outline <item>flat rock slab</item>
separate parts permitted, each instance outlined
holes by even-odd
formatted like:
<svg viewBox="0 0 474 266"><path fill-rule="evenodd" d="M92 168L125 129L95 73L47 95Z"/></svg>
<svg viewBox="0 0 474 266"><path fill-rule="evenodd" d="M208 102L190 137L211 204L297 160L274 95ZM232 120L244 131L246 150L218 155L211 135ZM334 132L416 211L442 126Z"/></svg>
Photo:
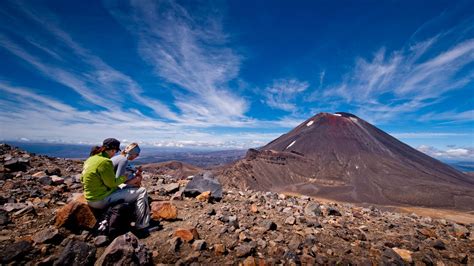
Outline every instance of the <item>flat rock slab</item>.
<svg viewBox="0 0 474 266"><path fill-rule="evenodd" d="M24 203L6 203L3 205L3 209L8 212L10 212L23 209L27 207L28 207L28 205Z"/></svg>
<svg viewBox="0 0 474 266"><path fill-rule="evenodd" d="M173 193L179 190L180 186L180 184L178 183L173 183L165 185L164 184L163 188L165 191L165 192L169 194L169 193Z"/></svg>
<svg viewBox="0 0 474 266"><path fill-rule="evenodd" d="M55 243L60 241L61 239L61 235L60 235L58 230L54 228L49 228L42 230L33 235L32 240L36 243Z"/></svg>

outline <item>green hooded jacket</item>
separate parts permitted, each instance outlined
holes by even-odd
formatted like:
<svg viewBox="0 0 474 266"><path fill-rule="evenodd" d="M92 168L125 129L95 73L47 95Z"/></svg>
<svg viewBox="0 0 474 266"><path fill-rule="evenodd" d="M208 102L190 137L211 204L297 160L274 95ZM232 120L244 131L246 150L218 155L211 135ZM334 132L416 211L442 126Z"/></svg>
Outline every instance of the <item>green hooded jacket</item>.
<svg viewBox="0 0 474 266"><path fill-rule="evenodd" d="M118 189L118 186L126 181L127 177L123 176L116 178L113 165L107 154L104 152L99 154L89 157L84 163L81 179L84 189L84 194L87 201L98 201L102 200Z"/></svg>

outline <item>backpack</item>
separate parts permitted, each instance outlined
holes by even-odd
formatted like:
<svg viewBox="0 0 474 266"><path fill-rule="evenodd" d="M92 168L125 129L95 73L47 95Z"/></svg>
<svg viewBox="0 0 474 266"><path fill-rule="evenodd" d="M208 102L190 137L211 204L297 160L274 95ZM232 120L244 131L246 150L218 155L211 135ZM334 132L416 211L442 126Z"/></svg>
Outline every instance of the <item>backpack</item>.
<svg viewBox="0 0 474 266"><path fill-rule="evenodd" d="M105 235L112 239L118 236L126 233L130 231L131 227L131 222L135 221L134 212L134 205L127 203L119 202L112 205L108 208L99 221L97 227L97 231L99 235Z"/></svg>

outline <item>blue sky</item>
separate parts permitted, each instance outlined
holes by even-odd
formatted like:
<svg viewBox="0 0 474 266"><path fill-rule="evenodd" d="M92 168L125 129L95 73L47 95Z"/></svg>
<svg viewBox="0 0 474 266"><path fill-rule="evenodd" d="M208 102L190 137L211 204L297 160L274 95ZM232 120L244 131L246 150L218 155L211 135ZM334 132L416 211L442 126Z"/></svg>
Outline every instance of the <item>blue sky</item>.
<svg viewBox="0 0 474 266"><path fill-rule="evenodd" d="M174 147L239 148L258 147L277 137L317 113L344 111L353 113L418 149L436 157L474 160L474 1L385 1L75 1L6 1L0 3L0 139L98 144L104 138L113 136L125 142L136 141L149 145Z"/></svg>

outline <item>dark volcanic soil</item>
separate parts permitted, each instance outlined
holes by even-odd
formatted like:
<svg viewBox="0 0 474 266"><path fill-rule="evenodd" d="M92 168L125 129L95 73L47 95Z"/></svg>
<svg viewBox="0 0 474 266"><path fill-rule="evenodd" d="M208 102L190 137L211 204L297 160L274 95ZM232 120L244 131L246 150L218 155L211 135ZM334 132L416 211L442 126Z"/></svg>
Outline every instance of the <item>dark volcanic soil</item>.
<svg viewBox="0 0 474 266"><path fill-rule="evenodd" d="M225 184L265 191L288 191L342 201L351 202L393 205L404 205L474 210L474 179L414 149L352 114L344 113L331 114L321 113L304 122L288 133L281 136L258 150L249 150L246 157L222 172L220 178Z"/></svg>

